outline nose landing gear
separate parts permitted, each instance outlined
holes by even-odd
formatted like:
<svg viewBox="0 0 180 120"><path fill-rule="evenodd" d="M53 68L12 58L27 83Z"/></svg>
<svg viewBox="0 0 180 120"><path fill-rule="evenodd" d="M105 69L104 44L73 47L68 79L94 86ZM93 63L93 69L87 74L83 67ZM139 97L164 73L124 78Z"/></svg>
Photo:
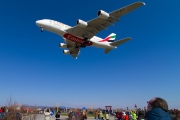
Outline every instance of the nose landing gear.
<svg viewBox="0 0 180 120"><path fill-rule="evenodd" d="M41 32L45 31L44 30L42 26L41 28Z"/></svg>

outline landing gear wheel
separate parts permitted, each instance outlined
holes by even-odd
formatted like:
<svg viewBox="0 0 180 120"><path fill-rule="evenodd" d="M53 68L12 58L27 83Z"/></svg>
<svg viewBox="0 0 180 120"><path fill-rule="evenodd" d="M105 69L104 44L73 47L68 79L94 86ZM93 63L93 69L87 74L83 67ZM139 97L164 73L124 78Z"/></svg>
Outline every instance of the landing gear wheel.
<svg viewBox="0 0 180 120"><path fill-rule="evenodd" d="M75 46L75 49L78 49L79 47L80 46Z"/></svg>
<svg viewBox="0 0 180 120"><path fill-rule="evenodd" d="M83 48L87 47L86 46L89 42L87 37L84 38L84 43L80 46Z"/></svg>
<svg viewBox="0 0 180 120"><path fill-rule="evenodd" d="M41 27L41 31L42 33L44 29L42 28L44 27Z"/></svg>

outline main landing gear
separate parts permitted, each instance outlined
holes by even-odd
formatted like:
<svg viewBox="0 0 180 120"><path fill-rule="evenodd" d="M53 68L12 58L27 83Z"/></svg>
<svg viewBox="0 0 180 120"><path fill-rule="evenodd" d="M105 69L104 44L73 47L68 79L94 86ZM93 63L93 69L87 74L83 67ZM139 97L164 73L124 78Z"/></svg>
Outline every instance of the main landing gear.
<svg viewBox="0 0 180 120"><path fill-rule="evenodd" d="M79 47L80 46L75 46L75 49L78 49Z"/></svg>
<svg viewBox="0 0 180 120"><path fill-rule="evenodd" d="M80 47L85 48L86 46L89 42L87 37L84 38L84 42L83 45L82 43Z"/></svg>

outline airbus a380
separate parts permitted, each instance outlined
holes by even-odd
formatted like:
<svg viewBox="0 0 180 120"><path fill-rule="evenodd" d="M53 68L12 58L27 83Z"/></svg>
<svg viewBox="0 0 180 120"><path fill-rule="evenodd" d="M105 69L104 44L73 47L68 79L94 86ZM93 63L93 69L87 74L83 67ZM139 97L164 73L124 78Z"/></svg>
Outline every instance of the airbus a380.
<svg viewBox="0 0 180 120"><path fill-rule="evenodd" d="M104 53L108 54L107 53L118 46L119 45L127 41L131 40L131 38L130 37L115 41L116 35L115 33L110 34L109 36L104 39L101 38L96 36L95 35L104 29L107 29L108 26L112 25L117 21L119 21L119 18L123 15L143 5L145 5L145 3L141 2L137 2L124 7L119 9L112 12L108 13L102 10L98 11L98 17L89 21L86 22L82 20L78 19L77 21L77 25L73 27L67 25L57 21L48 19L37 20L36 23L41 29L41 31L46 30L57 34L63 37L65 43L61 43L60 42L59 47L64 49L63 52L65 54L71 54L74 58L78 58L77 57L80 52L80 48L84 48L87 46L93 46L101 48L104 48Z"/></svg>

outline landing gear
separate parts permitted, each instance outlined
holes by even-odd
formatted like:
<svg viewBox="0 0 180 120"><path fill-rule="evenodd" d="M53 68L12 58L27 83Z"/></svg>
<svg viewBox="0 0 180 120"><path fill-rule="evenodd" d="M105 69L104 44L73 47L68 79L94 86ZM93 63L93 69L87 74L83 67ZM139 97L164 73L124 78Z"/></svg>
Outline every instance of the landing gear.
<svg viewBox="0 0 180 120"><path fill-rule="evenodd" d="M75 46L75 49L78 49L79 47L80 46Z"/></svg>
<svg viewBox="0 0 180 120"><path fill-rule="evenodd" d="M42 33L44 29L42 28L44 27L41 27L41 31Z"/></svg>
<svg viewBox="0 0 180 120"><path fill-rule="evenodd" d="M85 48L86 46L89 42L87 37L85 37L84 39L84 43L79 47Z"/></svg>

